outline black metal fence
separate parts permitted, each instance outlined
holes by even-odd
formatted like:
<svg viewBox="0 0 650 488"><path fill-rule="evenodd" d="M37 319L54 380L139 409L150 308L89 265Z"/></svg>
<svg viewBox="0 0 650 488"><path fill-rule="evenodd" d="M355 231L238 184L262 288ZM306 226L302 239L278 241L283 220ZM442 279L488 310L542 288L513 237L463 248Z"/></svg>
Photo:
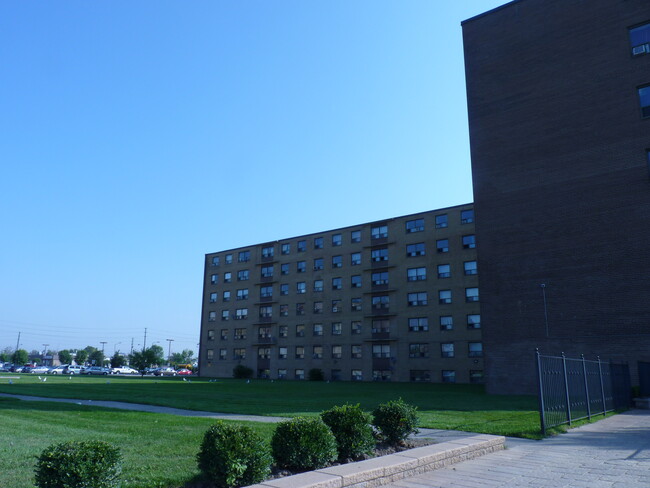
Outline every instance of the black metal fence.
<svg viewBox="0 0 650 488"><path fill-rule="evenodd" d="M629 367L626 363L622 364L609 362L586 360L582 357L578 359L562 356L545 356L536 351L539 392L540 420L542 433L545 434L548 428L587 418L622 408L629 408L631 404L631 391Z"/></svg>
<svg viewBox="0 0 650 488"><path fill-rule="evenodd" d="M639 395L641 397L650 397L650 362L638 361L639 384L640 388Z"/></svg>

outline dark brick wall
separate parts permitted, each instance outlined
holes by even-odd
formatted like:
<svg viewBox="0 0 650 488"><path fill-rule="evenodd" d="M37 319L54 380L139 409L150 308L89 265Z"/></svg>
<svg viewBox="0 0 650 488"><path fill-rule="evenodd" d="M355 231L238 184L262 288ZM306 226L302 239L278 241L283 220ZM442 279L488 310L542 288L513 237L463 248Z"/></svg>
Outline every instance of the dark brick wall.
<svg viewBox="0 0 650 488"><path fill-rule="evenodd" d="M650 360L650 181L646 151L650 144L650 119L641 119L637 87L650 82L650 55L632 58L628 38L628 27L650 20L650 3L646 0L520 0L463 23L477 237L481 275L481 302L488 391L495 393L534 392L534 347L550 354L561 353L630 361L635 368L637 359ZM546 284L547 318L546 322L541 284Z"/></svg>

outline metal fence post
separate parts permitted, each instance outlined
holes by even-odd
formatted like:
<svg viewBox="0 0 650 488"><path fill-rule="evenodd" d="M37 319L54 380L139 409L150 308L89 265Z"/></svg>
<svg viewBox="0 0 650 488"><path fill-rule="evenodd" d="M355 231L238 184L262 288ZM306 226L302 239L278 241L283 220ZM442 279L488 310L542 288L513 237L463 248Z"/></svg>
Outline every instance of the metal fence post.
<svg viewBox="0 0 650 488"><path fill-rule="evenodd" d="M540 353L538 348L536 348L536 361L538 377L539 397L540 426L541 426L542 435L546 436L546 429L545 408L544 404L543 383L543 378L542 373Z"/></svg>
<svg viewBox="0 0 650 488"><path fill-rule="evenodd" d="M564 352L561 353L563 369L564 385L565 389L566 411L567 418L569 426L571 424L571 415L570 400L568 380L567 373L566 362L566 358Z"/></svg>
<svg viewBox="0 0 650 488"><path fill-rule="evenodd" d="M582 363L583 369L584 384L585 388L586 402L588 419L591 420L590 400L588 383L586 365L585 361L584 354L581 354Z"/></svg>
<svg viewBox="0 0 650 488"><path fill-rule="evenodd" d="M604 382L603 384L602 368L601 361L599 356L597 356L599 371L599 376L601 389L602 405L602 409L603 409L602 413L603 415L606 413L607 409L605 401Z"/></svg>

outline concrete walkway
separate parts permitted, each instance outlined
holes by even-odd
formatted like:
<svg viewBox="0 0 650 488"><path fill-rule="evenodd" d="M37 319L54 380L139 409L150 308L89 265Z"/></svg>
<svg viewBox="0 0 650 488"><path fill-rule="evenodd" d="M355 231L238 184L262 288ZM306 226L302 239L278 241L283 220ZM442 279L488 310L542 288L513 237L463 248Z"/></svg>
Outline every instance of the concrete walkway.
<svg viewBox="0 0 650 488"><path fill-rule="evenodd" d="M650 488L650 410L632 410L570 431L565 434L539 441L532 441L508 438L506 442L506 450L488 454L476 459L395 482L386 486L393 488L447 488L538 487L559 488L563 487L578 488Z"/></svg>

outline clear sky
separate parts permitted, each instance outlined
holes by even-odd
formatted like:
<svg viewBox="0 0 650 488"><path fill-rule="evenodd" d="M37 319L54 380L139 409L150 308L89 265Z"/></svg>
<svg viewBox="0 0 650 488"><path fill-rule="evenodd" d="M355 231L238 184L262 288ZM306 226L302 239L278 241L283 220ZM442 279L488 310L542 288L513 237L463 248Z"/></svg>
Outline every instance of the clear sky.
<svg viewBox="0 0 650 488"><path fill-rule="evenodd" d="M168 351L167 339L174 339L171 350L198 349L204 254L206 253L472 201L462 44L461 21L508 2L504 0L392 0L92 1L4 1L0 5L0 349L16 346L19 332L21 348L43 350L105 345L106 354L142 346L147 327L147 346L157 341Z"/></svg>

